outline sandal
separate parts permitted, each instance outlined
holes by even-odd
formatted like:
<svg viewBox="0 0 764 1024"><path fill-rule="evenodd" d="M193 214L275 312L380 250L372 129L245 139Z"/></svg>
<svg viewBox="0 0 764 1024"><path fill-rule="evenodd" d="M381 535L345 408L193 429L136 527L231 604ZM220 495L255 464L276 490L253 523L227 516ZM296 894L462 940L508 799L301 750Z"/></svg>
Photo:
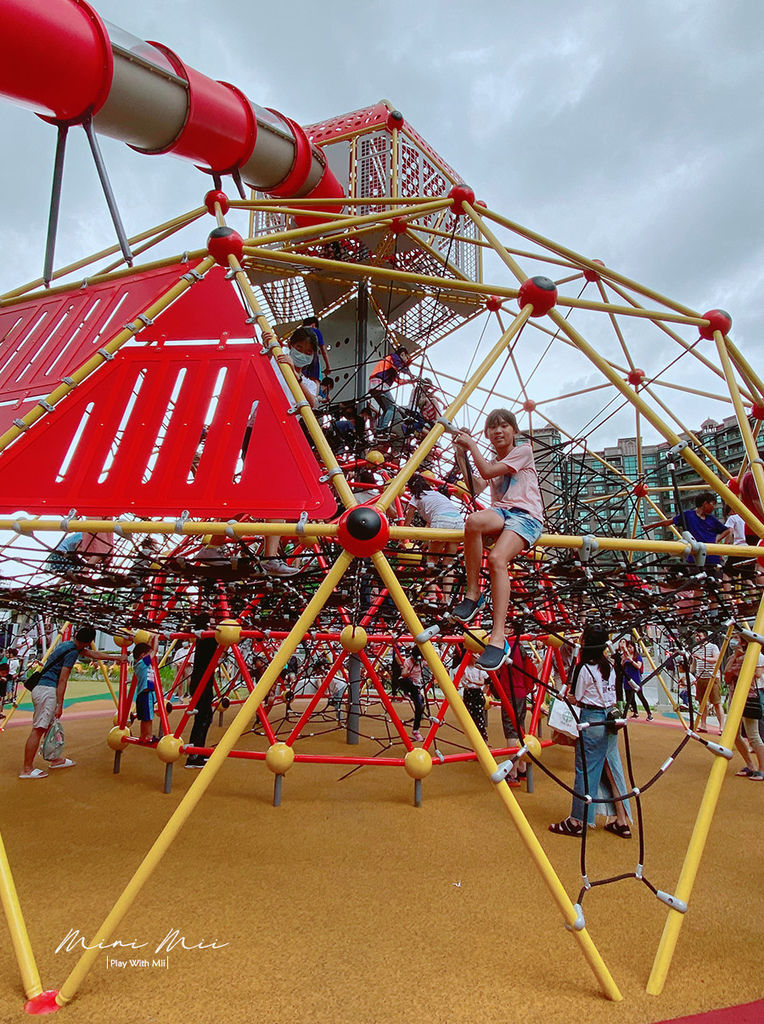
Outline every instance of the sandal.
<svg viewBox="0 0 764 1024"><path fill-rule="evenodd" d="M619 824L616 822L609 822L604 827L605 830L624 839L631 839L632 835L631 830L628 824L624 825Z"/></svg>
<svg viewBox="0 0 764 1024"><path fill-rule="evenodd" d="M583 826L580 824L575 824L569 817L559 822L548 826L548 830L554 834L581 838L583 834Z"/></svg>
<svg viewBox="0 0 764 1024"><path fill-rule="evenodd" d="M740 770L736 773L736 777L749 777L755 773L755 769L750 767L746 765Z"/></svg>

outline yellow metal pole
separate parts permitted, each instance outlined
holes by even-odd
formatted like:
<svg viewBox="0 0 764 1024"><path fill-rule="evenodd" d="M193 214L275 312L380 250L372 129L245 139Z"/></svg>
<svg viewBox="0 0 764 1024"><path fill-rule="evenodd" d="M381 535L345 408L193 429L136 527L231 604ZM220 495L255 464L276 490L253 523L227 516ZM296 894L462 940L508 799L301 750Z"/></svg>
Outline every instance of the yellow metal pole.
<svg viewBox="0 0 764 1024"><path fill-rule="evenodd" d="M358 503L316 418L313 410L310 406L291 366L276 364L277 372L281 372L295 401L298 405L301 417L314 443L332 484L346 508L352 507ZM244 296L262 331L273 332L271 326L263 313L255 296L248 278L236 257L231 254L229 263ZM284 351L277 344L273 349L274 358Z"/></svg>
<svg viewBox="0 0 764 1024"><path fill-rule="evenodd" d="M612 283L617 282L680 313L694 321L699 318L696 312L659 293L649 289L606 266L595 263L586 257L508 219L487 208L481 208L481 215L519 235L532 241L572 261L583 268L592 270ZM700 320L704 326L708 321Z"/></svg>
<svg viewBox="0 0 764 1024"><path fill-rule="evenodd" d="M561 331L565 332L594 365L598 367L608 380L638 408L644 417L673 445L680 445L681 439L608 364L599 354L569 323L556 309L551 309L548 315ZM757 536L764 537L764 525L720 479L706 467L705 463L692 451L686 445L681 451L682 458L717 492L733 511L738 513Z"/></svg>
<svg viewBox="0 0 764 1024"><path fill-rule="evenodd" d="M397 270L379 265L364 264L354 270L348 263L296 252L282 252L278 250L265 248L262 238L257 238L257 244L244 243L244 255L265 264L280 263L338 273L345 279L353 280L357 277L389 283L391 281L422 287L423 292L429 294L438 289L442 295L452 295L460 300L465 293L468 297L479 296L483 298L489 289L483 283L447 277L429 276L419 273ZM517 290L499 285L492 285L489 292L509 299L517 297Z"/></svg>
<svg viewBox="0 0 764 1024"><path fill-rule="evenodd" d="M109 690L115 707L118 707L118 699L113 688L108 670L102 662L98 662L98 667Z"/></svg>
<svg viewBox="0 0 764 1024"><path fill-rule="evenodd" d="M676 898L687 904L690 898L726 772L727 760L720 756L716 756L711 767L708 780L676 889ZM761 644L754 640L748 644L720 742L723 747L732 748L739 728L745 703L761 649ZM650 995L659 995L663 990L678 939L684 915L676 910L670 909L656 954L646 990ZM761 598L753 630L755 635L760 636L764 630L764 597Z"/></svg>
<svg viewBox="0 0 764 1024"><path fill-rule="evenodd" d="M733 361L752 392L755 399L759 404L764 404L764 384L744 357L731 340L727 337L726 342L728 350Z"/></svg>
<svg viewBox="0 0 764 1024"><path fill-rule="evenodd" d="M689 439L718 470L720 475L730 479L732 474L701 441L693 431L685 425L669 406L656 394L652 385L644 387L644 392L650 395L653 401L661 408ZM661 382L654 381L653 384ZM677 390L685 390L680 388Z"/></svg>
<svg viewBox="0 0 764 1024"><path fill-rule="evenodd" d="M112 934L130 908L143 886L148 880L212 782L239 738L251 722L262 701L278 678L281 668L294 652L328 598L339 583L353 557L344 551L330 570L297 622L282 643L262 677L241 707L215 748L209 759L158 836L151 848L64 983L56 998L57 1005L63 1006L70 1002L95 961L101 954L101 947L107 945Z"/></svg>
<svg viewBox="0 0 764 1024"><path fill-rule="evenodd" d="M378 222L388 222L398 216L412 213L405 201L399 200L399 206L382 212L358 215L344 215L331 222L327 232L325 224L320 233L329 238L335 233L341 234L358 226ZM260 236L256 239L256 243L261 246L273 243L313 238L319 233L315 225L298 228L292 228ZM424 216L450 206L450 200L446 197L415 205L416 216ZM248 246L255 240L245 240L245 252ZM368 266L364 264L363 271L369 270ZM369 199L364 199L365 204L369 205ZM378 205L376 197L373 204ZM297 213L306 211L292 210ZM273 251L271 255L275 256L277 252Z"/></svg>
<svg viewBox="0 0 764 1024"><path fill-rule="evenodd" d="M623 997L586 929L577 930L573 927L577 919L577 912L506 781L496 782L496 792L505 806L518 833L571 932L581 948L584 956L607 997L615 1002ZM423 655L460 726L474 750L481 768L490 779L498 766L490 750L480 734L432 643L428 641L419 645ZM423 627L384 554L378 553L373 557L374 565L414 638L423 632Z"/></svg>
<svg viewBox="0 0 764 1024"><path fill-rule="evenodd" d="M145 329L146 324L143 320L151 320L187 290L196 279L183 277L178 281L144 311L139 314L96 353L66 378L70 383L62 382L44 401L39 401L22 417L0 436L0 452L23 433L73 390L79 384L86 379L101 366L128 341ZM196 268L196 273L203 275L214 265L214 259L209 257Z"/></svg>
<svg viewBox="0 0 764 1024"><path fill-rule="evenodd" d="M722 332L717 330L713 333L723 371L729 388L739 428L750 464L760 501L764 503L764 474L756 442L753 436L748 418L744 408L738 385Z"/></svg>
<svg viewBox="0 0 764 1024"><path fill-rule="evenodd" d="M0 898L7 921L14 953L18 964L24 990L28 1000L43 992L41 981L21 909L10 866L3 841L0 834Z"/></svg>

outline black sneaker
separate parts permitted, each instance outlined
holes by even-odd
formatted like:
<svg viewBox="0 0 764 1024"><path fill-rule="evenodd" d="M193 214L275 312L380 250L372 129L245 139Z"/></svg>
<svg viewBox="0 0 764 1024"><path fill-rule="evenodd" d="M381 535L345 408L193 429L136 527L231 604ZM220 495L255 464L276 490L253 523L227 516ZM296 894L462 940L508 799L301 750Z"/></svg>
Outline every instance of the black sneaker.
<svg viewBox="0 0 764 1024"><path fill-rule="evenodd" d="M507 659L509 652L509 646L506 640L503 649L493 645L487 645L483 652L477 660L477 665L488 671L496 671L504 664Z"/></svg>
<svg viewBox="0 0 764 1024"><path fill-rule="evenodd" d="M477 600L465 598L455 606L451 614L455 618L463 623L469 623L483 606L485 602L485 597L482 593Z"/></svg>
<svg viewBox="0 0 764 1024"><path fill-rule="evenodd" d="M189 755L184 766L187 769L203 769L207 762L208 758L202 755Z"/></svg>

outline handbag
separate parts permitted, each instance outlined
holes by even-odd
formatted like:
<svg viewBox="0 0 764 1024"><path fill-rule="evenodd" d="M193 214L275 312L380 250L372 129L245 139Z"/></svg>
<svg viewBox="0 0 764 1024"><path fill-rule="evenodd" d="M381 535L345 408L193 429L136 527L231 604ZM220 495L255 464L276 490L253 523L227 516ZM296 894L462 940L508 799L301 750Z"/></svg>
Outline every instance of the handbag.
<svg viewBox="0 0 764 1024"><path fill-rule="evenodd" d="M743 711L742 717L754 720L761 720L763 716L762 712L761 691L755 689L749 692Z"/></svg>
<svg viewBox="0 0 764 1024"><path fill-rule="evenodd" d="M38 684L44 671L56 662L51 658L39 669L31 673L24 681L24 685L27 690L31 692ZM65 652L63 657L66 657L67 652ZM63 658L57 659L63 661Z"/></svg>
<svg viewBox="0 0 764 1024"><path fill-rule="evenodd" d="M42 675L42 669L32 672L24 681L24 686L28 691L32 691L38 683Z"/></svg>
<svg viewBox="0 0 764 1024"><path fill-rule="evenodd" d="M549 709L547 721L550 728L567 736L573 739L577 738L579 733L577 717L574 712L562 698L557 697L553 700Z"/></svg>

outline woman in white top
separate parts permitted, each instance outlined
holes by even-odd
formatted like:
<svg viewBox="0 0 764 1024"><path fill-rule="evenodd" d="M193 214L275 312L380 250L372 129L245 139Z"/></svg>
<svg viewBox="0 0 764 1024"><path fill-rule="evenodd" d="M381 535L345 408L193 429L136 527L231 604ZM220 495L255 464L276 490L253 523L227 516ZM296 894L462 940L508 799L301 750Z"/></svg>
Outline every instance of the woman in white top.
<svg viewBox="0 0 764 1024"><path fill-rule="evenodd" d="M403 525L410 525L416 512L430 528L436 529L463 530L464 518L461 509L449 497L433 487L424 476L416 473L409 482L409 490L412 496L411 505ZM446 555L447 568L451 568L453 558L459 547L459 541L452 542L431 540L428 544L428 553L435 555ZM449 576L444 578L443 599L447 603L452 595L453 582ZM437 601L437 593L431 593L431 597Z"/></svg>
<svg viewBox="0 0 764 1024"><path fill-rule="evenodd" d="M576 703L579 723L591 726L581 729L576 743L574 793L570 817L549 826L549 831L557 835L582 836L585 823L593 822L596 804L606 802L599 799L599 790L607 762L617 796L625 794L626 788L618 746L617 733L607 730L608 711L616 705L616 673L605 655L608 635L600 626L586 626L582 635L579 662L574 672L575 696L571 703ZM627 801L615 799L616 820L605 825L606 830L622 838L631 839ZM587 804L584 798L588 795L592 796L592 802Z"/></svg>

